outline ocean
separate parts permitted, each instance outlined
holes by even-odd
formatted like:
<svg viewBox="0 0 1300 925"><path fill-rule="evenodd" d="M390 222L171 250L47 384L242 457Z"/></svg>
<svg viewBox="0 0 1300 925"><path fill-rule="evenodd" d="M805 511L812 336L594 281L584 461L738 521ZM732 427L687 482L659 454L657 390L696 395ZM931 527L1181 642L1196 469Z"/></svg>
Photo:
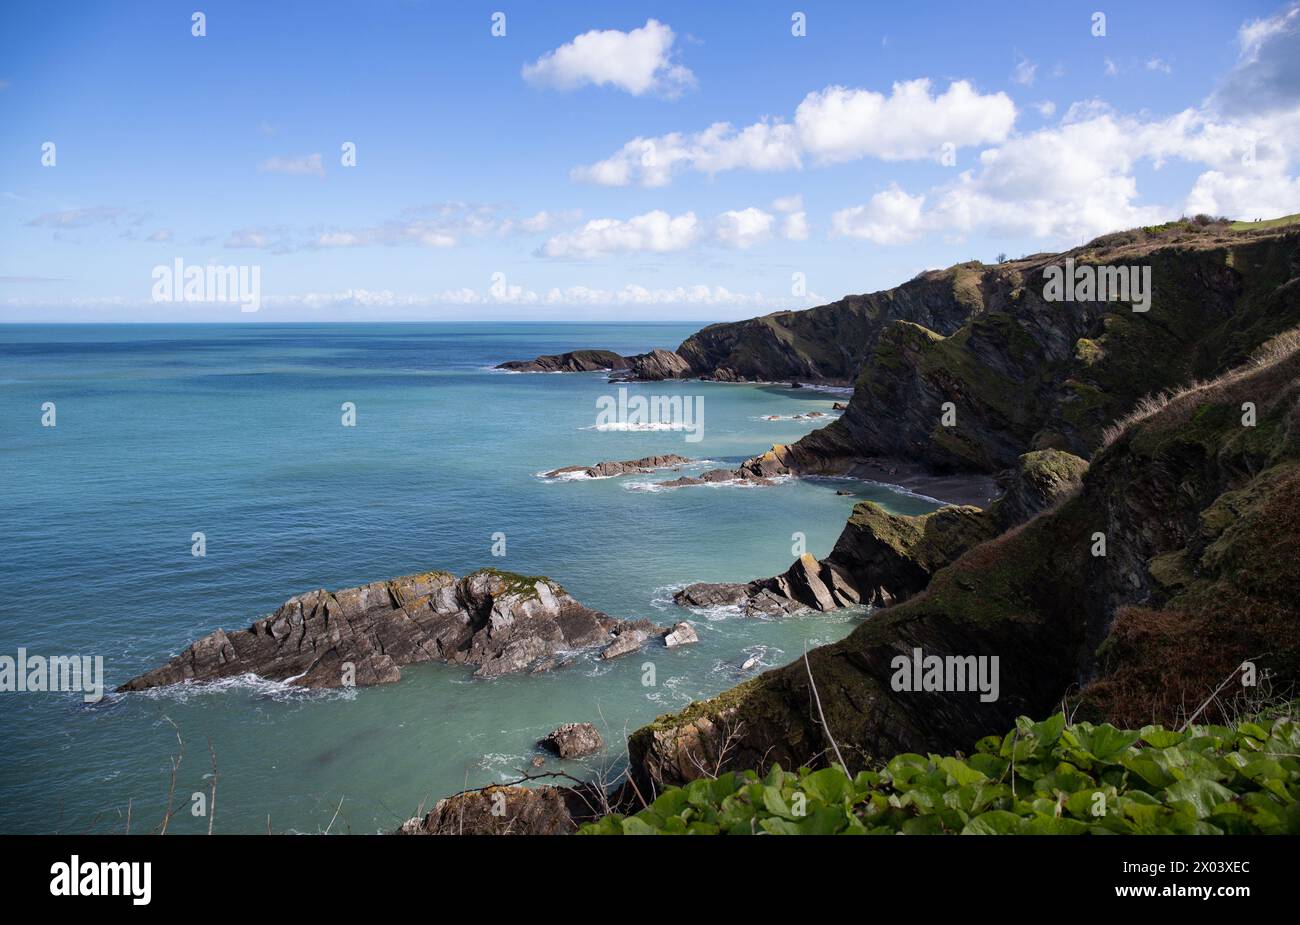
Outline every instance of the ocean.
<svg viewBox="0 0 1300 925"><path fill-rule="evenodd" d="M177 754L171 832L207 832L210 818L191 812L216 775L215 832L386 832L449 793L522 776L541 736L563 722L593 722L605 737L608 753L579 761L548 760L544 769L587 777L616 771L627 733L656 716L717 693L751 675L739 666L755 655L763 668L785 664L809 647L841 638L868 615L860 610L769 619L679 610L671 591L694 581L738 581L778 573L791 563L796 533L818 557L829 553L855 500L869 498L905 515L935 509L933 500L865 482L792 480L764 488L728 485L654 490L670 473L586 481L546 481L538 474L559 466L673 453L725 465L797 438L830 419L794 419L848 397L833 390L696 382L630 384L629 394L703 399L703 440L689 443L681 431L596 428L598 400L618 393L603 374L512 374L490 369L498 362L581 348L609 348L626 354L679 344L697 324L246 324L242 325L5 325L0 335L0 654L102 656L108 690L167 659L213 628L242 629L295 594L318 587L335 589L435 568L463 575L483 566L551 577L583 603L617 617L694 622L701 643L670 651L658 646L606 664L590 658L546 674L474 681L468 669L435 664L404 667L397 685L315 693L251 679L106 697L91 705L74 693L0 692L0 832L78 832L155 830L165 814ZM192 555L195 532L204 534L205 556ZM343 427L344 403L355 407L355 426ZM655 664L655 685L643 684L645 662ZM56 427L41 424L52 402ZM506 555L492 555L501 533Z"/></svg>

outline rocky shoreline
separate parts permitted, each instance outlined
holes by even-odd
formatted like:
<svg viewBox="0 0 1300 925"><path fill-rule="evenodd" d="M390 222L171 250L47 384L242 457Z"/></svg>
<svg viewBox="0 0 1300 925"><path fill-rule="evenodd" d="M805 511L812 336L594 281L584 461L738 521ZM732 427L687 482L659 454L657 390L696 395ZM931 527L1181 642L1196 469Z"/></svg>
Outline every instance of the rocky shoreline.
<svg viewBox="0 0 1300 925"><path fill-rule="evenodd" d="M582 605L550 579L485 569L459 579L447 572L431 571L332 592L320 589L296 596L246 629L228 633L221 628L195 642L168 663L123 683L117 691L127 692L187 682L205 682L249 674L306 688L358 687L399 681L401 666L432 661L476 667L474 677L485 678L526 671L540 672L565 664L576 651L590 649L609 659L638 650L653 636L673 632L643 620L619 620Z"/></svg>
<svg viewBox="0 0 1300 925"><path fill-rule="evenodd" d="M808 661L768 671L716 697L660 718L630 735L628 781L642 805L663 787L699 778L702 771L826 764L835 738L852 770L899 752L966 749L983 734L1006 729L1019 714L1046 715L1067 697L1083 718L1132 726L1175 720L1188 690L1200 700L1246 659L1266 651L1260 666L1277 685L1300 684L1300 630L1295 609L1300 491L1300 297L1294 284L1300 236L1293 228L1241 230L1177 222L1105 236L1067 254L1091 265L1151 265L1157 294L1147 315L1102 301L1059 306L1043 300L1042 273L1067 255L1039 255L990 267L974 263L926 274L893 290L814 309L703 329L676 350L696 376L724 382L841 375L857 382L844 417L794 443L679 484L818 475L866 477L938 498L965 490L972 505L952 505L921 517L898 517L869 502L857 505L833 552L822 561L805 555L781 575L742 583L689 586L676 596L682 607L734 606L743 613L774 614L866 603L881 609L843 641L810 651ZM991 703L951 690L900 695L889 680L894 655L917 651L1003 659L1002 697ZM766 349L791 331L827 331L832 316L841 326L818 344L805 337L797 351ZM582 788L542 787L517 804L564 802ZM571 832L590 809L570 813L558 827ZM952 428L938 426L944 401L956 412ZM814 676L826 716L812 715ZM627 788L597 798L616 809ZM869 324L855 313L863 301L876 307ZM1177 397L1139 401L1165 389ZM1244 425L1247 402L1260 418ZM992 480L1004 491L988 505Z"/></svg>

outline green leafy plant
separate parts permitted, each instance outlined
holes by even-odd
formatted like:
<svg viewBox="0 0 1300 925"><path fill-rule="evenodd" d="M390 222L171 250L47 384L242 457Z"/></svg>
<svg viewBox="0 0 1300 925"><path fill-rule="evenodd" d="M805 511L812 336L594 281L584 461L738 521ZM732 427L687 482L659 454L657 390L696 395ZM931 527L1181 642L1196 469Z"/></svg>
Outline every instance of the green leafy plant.
<svg viewBox="0 0 1300 925"><path fill-rule="evenodd" d="M1006 735L982 738L970 756L899 754L878 769L850 776L840 767L786 771L775 765L763 777L754 771L732 772L663 791L648 807L632 816L609 815L582 827L579 834L1296 834L1300 832L1300 728L1293 708L1280 715L1256 717L1228 726L1193 726L1181 732L1150 725L1135 731L1085 723L1068 725L1061 713L1038 723L1022 716Z"/></svg>

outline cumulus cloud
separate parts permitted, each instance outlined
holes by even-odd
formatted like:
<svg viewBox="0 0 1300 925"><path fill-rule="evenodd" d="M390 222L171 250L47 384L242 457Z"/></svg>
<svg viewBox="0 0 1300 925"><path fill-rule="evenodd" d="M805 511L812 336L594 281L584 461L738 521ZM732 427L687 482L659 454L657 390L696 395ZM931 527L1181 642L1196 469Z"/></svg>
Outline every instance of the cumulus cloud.
<svg viewBox="0 0 1300 925"><path fill-rule="evenodd" d="M1300 3L1291 3L1275 15L1243 24L1238 33L1239 62L1226 77L1211 99L1211 105L1218 110L1239 114L1250 113L1266 113L1293 108L1300 97Z"/></svg>
<svg viewBox="0 0 1300 925"><path fill-rule="evenodd" d="M911 196L894 185L887 190L876 193L867 204L842 209L831 215L832 235L858 238L885 245L910 243L920 236L922 229L922 212L925 196Z"/></svg>
<svg viewBox="0 0 1300 925"><path fill-rule="evenodd" d="M802 211L786 214L783 220L781 232L785 239L793 241L802 241L808 239L810 231L806 213Z"/></svg>
<svg viewBox="0 0 1300 925"><path fill-rule="evenodd" d="M562 90L571 90L587 85L614 86L636 96L652 93L670 97L676 96L695 85L694 75L688 68L674 62L672 53L675 35L670 26L650 18L644 26L627 32L615 30L591 30L524 66L522 73L525 80L535 85Z"/></svg>
<svg viewBox="0 0 1300 925"><path fill-rule="evenodd" d="M967 81L954 81L943 94L932 94L928 78L894 83L890 97L873 91L833 87L807 96L796 111L795 120L803 148L821 162L842 162L870 156L885 160L903 160L937 157L943 143L951 143L959 147L997 142L1007 137L1017 116L1014 104L1004 93L981 95Z"/></svg>
<svg viewBox="0 0 1300 925"><path fill-rule="evenodd" d="M742 210L730 210L719 215L716 221L716 236L719 241L729 246L745 249L767 241L771 238L774 221L774 215L754 207L750 207Z"/></svg>
<svg viewBox="0 0 1300 925"><path fill-rule="evenodd" d="M258 167L259 172L295 175L312 175L322 178L326 176L320 152L296 157L272 157L262 162Z"/></svg>
<svg viewBox="0 0 1300 925"><path fill-rule="evenodd" d="M1001 142L1008 136L1016 118L1015 105L1005 93L981 94L967 81L953 81L943 93L933 92L928 78L895 83L889 95L869 90L833 86L808 94L795 110L792 123L768 118L740 129L721 121L699 132L634 138L609 158L573 169L572 178L607 186L624 186L635 182L650 187L668 185L675 173L688 169L711 175L728 170L778 171L802 168L805 157L820 165L872 157L889 161L939 157L946 142L959 147Z"/></svg>
<svg viewBox="0 0 1300 925"><path fill-rule="evenodd" d="M1240 218L1269 218L1300 211L1300 179L1294 171L1300 144L1300 4L1293 3L1274 16L1244 24L1239 35L1240 59L1205 104L1162 118L1121 114L1097 99L1073 104L1058 125L1015 136L980 153L976 167L960 174L954 181L914 194L892 187L865 204L839 210L832 219L832 233L884 244L907 243L924 234L962 235L974 231L1033 237L1063 245L1118 229L1160 222L1184 214L1205 213ZM1146 202L1139 193L1136 168L1142 164L1158 170L1174 159L1202 168L1184 198L1160 203Z"/></svg>
<svg viewBox="0 0 1300 925"><path fill-rule="evenodd" d="M626 220L605 218L588 221L581 228L552 237L540 248L540 253L548 257L569 258L590 258L613 253L667 253L686 249L696 242L701 234L701 225L693 211L673 217L663 210L655 210Z"/></svg>

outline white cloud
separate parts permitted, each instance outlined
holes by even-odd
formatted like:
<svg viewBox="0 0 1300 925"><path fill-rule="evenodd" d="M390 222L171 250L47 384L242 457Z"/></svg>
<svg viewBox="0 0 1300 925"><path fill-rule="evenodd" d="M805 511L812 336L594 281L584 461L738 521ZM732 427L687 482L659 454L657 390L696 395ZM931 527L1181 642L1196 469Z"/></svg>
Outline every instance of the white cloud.
<svg viewBox="0 0 1300 925"><path fill-rule="evenodd" d="M836 163L870 156L885 160L937 158L944 142L961 147L1002 141L1011 130L1016 114L1014 103L1003 93L980 95L967 81L954 81L943 94L932 94L928 78L894 83L890 97L873 91L833 87L807 95L796 111L795 120L803 148L821 163Z"/></svg>
<svg viewBox="0 0 1300 925"><path fill-rule="evenodd" d="M608 159L573 169L573 179L611 186L623 186L636 182L648 187L666 186L677 172L687 169L711 175L728 170L778 171L802 168L805 155L821 165L871 157L886 160L938 158L945 142L959 147L1000 142L1008 136L1016 117L1015 105L1005 93L980 94L966 81L955 81L942 93L932 93L929 79L895 83L889 96L874 91L833 86L808 94L796 109L792 123L766 119L738 130L729 123L718 122L699 132L634 138Z"/></svg>
<svg viewBox="0 0 1300 925"><path fill-rule="evenodd" d="M1273 16L1244 23L1238 34L1240 54L1238 63L1220 84L1211 100L1211 106L1220 110L1235 113L1262 113L1294 108L1300 95L1300 3L1293 2Z"/></svg>
<svg viewBox="0 0 1300 925"><path fill-rule="evenodd" d="M789 196L774 199L771 205L774 210L781 213L788 213L802 211L804 207L801 193Z"/></svg>
<svg viewBox="0 0 1300 925"><path fill-rule="evenodd" d="M1118 67L1113 60L1109 58L1104 58L1104 72L1105 76L1117 76L1119 72Z"/></svg>
<svg viewBox="0 0 1300 925"><path fill-rule="evenodd" d="M695 77L689 69L672 61L672 49L675 37L671 27L650 18L644 26L627 32L615 30L590 30L523 67L523 77L535 85L567 90L587 85L611 85L637 96L648 93L675 96L695 85Z"/></svg>
<svg viewBox="0 0 1300 925"><path fill-rule="evenodd" d="M1052 101L1048 100L1035 104L1035 108L1043 118L1048 119L1052 117L1056 111L1056 104Z"/></svg>
<svg viewBox="0 0 1300 925"><path fill-rule="evenodd" d="M348 289L335 292L316 292L263 296L263 305L269 307L300 307L315 309L342 307L373 308L410 308L483 305L544 306L679 305L762 308L767 309L795 308L822 303L826 299L813 291L798 299L789 295L772 295L760 291L742 292L725 287L699 284L651 288L635 282L615 288L574 285L537 290L517 285L497 285L484 288L458 287L427 294L400 294L390 290ZM38 304L27 300L10 299L8 304ZM111 304L122 304L122 299L113 299Z"/></svg>
<svg viewBox="0 0 1300 925"><path fill-rule="evenodd" d="M80 228L102 223L115 224L129 217L126 210L118 207L99 206L93 207L77 208L42 214L27 222L28 227L50 227L58 229Z"/></svg>
<svg viewBox="0 0 1300 925"><path fill-rule="evenodd" d="M1145 64L1146 69L1150 71L1162 73L1168 75L1172 73L1172 66L1160 58L1156 57L1148 60Z"/></svg>
<svg viewBox="0 0 1300 925"><path fill-rule="evenodd" d="M273 157L262 162L258 168L259 172L288 174L293 175L312 175L324 178L326 173L322 163L322 156L319 152L307 155L291 158Z"/></svg>
<svg viewBox="0 0 1300 925"><path fill-rule="evenodd" d="M810 232L805 211L798 211L786 215L782 224L782 236L788 240L797 241L807 240Z"/></svg>
<svg viewBox="0 0 1300 925"><path fill-rule="evenodd" d="M832 235L865 239L877 244L892 245L910 243L920 236L922 229L922 213L925 197L909 195L896 186L892 186L887 190L876 193L867 204L839 210L832 215Z"/></svg>
<svg viewBox="0 0 1300 925"><path fill-rule="evenodd" d="M752 207L741 210L730 210L719 215L716 224L716 233L718 240L727 245L741 249L745 249L770 240L775 217L768 212Z"/></svg>
<svg viewBox="0 0 1300 925"><path fill-rule="evenodd" d="M1011 79L1016 83L1026 86L1031 86L1035 81L1037 64L1023 56L1018 59Z"/></svg>
<svg viewBox="0 0 1300 925"><path fill-rule="evenodd" d="M666 253L687 249L700 238L701 228L694 212L687 212L674 217L661 210L655 210L626 220L604 218L589 221L577 230L552 237L540 248L540 253L549 257L568 257L589 258L612 253Z"/></svg>

